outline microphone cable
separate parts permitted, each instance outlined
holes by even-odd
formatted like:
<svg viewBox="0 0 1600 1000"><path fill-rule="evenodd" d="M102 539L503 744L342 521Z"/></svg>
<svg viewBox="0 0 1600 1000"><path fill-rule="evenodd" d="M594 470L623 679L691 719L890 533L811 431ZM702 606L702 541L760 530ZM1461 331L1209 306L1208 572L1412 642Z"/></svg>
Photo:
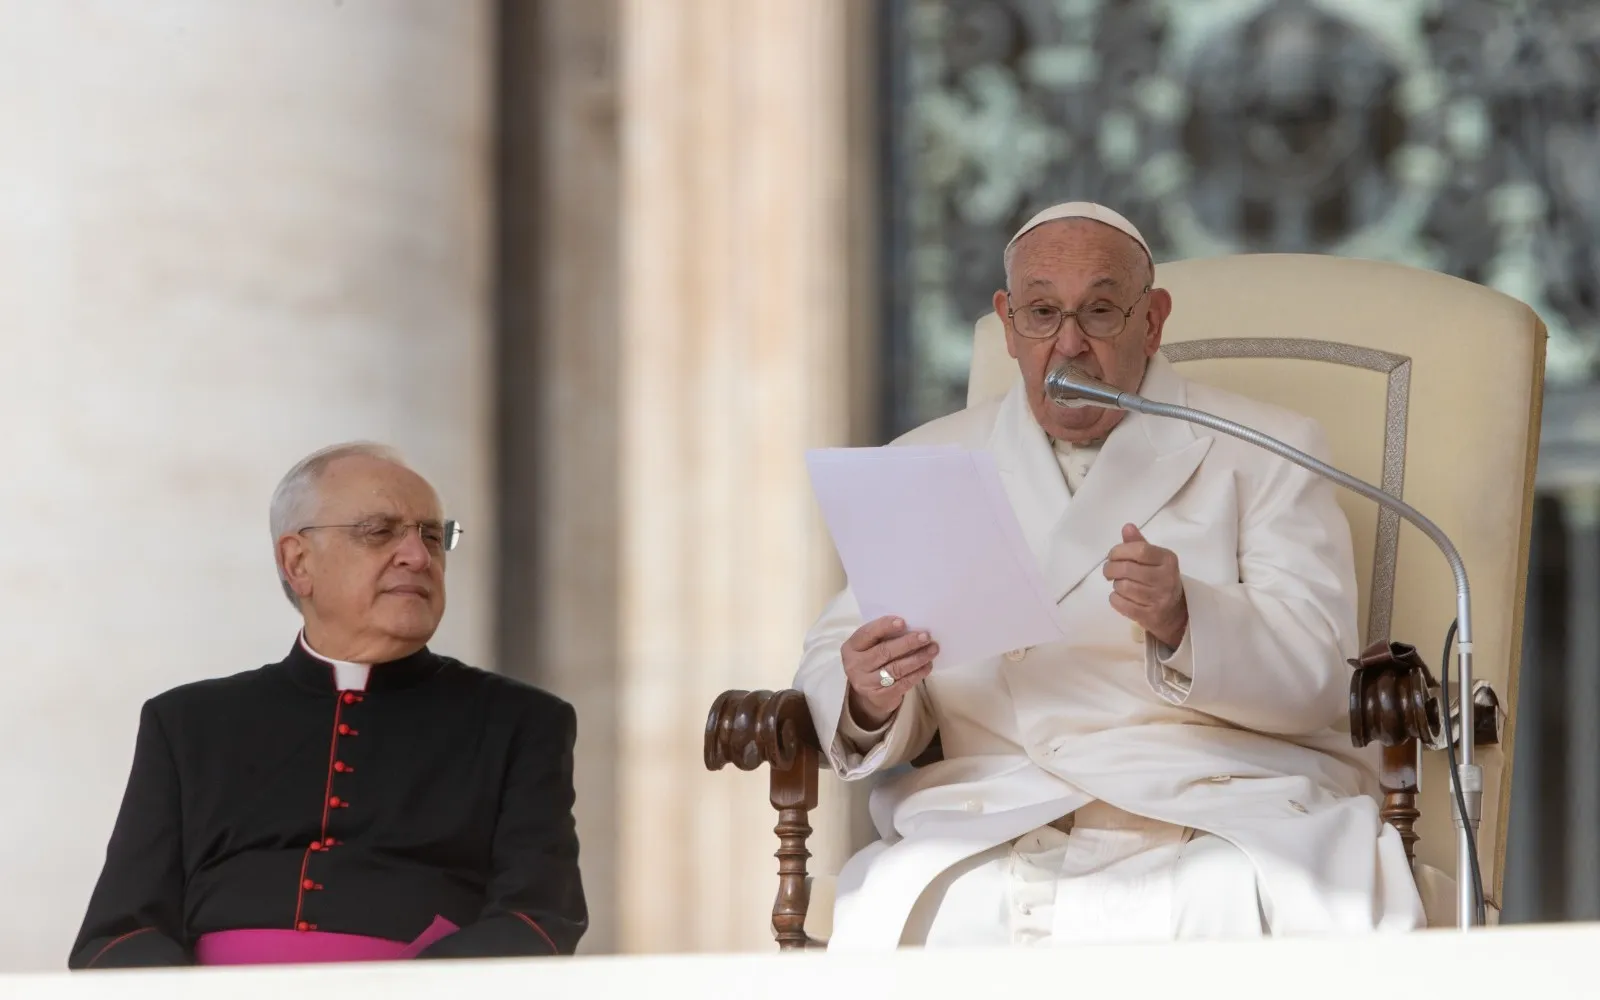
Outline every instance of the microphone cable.
<svg viewBox="0 0 1600 1000"><path fill-rule="evenodd" d="M1442 710L1445 740L1452 788L1457 808L1468 833L1466 840L1472 878L1477 926L1487 926L1485 899L1478 852L1476 832L1466 822L1468 815L1457 762L1449 692L1450 655L1459 624L1459 619L1452 621L1447 631L1440 667ZM1472 693L1464 691L1459 696L1464 699L1472 697ZM1462 739L1472 739L1476 734L1462 733Z"/></svg>

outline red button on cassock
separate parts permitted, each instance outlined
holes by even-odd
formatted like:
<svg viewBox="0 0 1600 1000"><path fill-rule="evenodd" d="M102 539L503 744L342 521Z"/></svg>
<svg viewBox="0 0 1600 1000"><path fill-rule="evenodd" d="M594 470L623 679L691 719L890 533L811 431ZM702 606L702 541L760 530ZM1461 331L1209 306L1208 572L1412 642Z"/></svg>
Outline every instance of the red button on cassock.
<svg viewBox="0 0 1600 1000"><path fill-rule="evenodd" d="M340 806L342 801L339 796L332 796L329 800L329 805L336 808Z"/></svg>
<svg viewBox="0 0 1600 1000"><path fill-rule="evenodd" d="M343 699L344 704L349 705L356 703L358 699L354 693L346 692L343 696L342 701Z"/></svg>
<svg viewBox="0 0 1600 1000"><path fill-rule="evenodd" d="M302 883L302 889L309 891L314 889L316 884L312 879L305 879Z"/></svg>
<svg viewBox="0 0 1600 1000"><path fill-rule="evenodd" d="M303 932L309 931L311 929L311 925L305 921L299 921L296 926L297 930Z"/></svg>
<svg viewBox="0 0 1600 1000"><path fill-rule="evenodd" d="M345 772L349 768L341 761L334 762L333 769L337 772Z"/></svg>
<svg viewBox="0 0 1600 1000"><path fill-rule="evenodd" d="M327 838L323 841L324 847L329 848L336 846L337 842L335 839L330 837L331 838Z"/></svg>
<svg viewBox="0 0 1600 1000"><path fill-rule="evenodd" d="M313 841L310 845L310 851L319 851L323 849L323 843L320 841Z"/></svg>
<svg viewBox="0 0 1600 1000"><path fill-rule="evenodd" d="M351 730L349 725L341 723L338 727L338 733L341 735L350 735Z"/></svg>

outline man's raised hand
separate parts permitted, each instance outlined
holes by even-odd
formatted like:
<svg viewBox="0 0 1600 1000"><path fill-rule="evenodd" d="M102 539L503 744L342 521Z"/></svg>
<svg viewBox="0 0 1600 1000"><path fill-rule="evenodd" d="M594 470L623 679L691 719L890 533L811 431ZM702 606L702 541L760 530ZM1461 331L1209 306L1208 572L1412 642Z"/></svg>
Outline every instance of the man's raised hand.
<svg viewBox="0 0 1600 1000"><path fill-rule="evenodd" d="M1175 649L1180 645L1188 625L1186 600L1177 555L1170 550L1149 543L1134 524L1126 524L1122 530L1123 542L1109 550L1103 573L1112 583L1111 606L1120 614L1136 623L1168 647Z"/></svg>

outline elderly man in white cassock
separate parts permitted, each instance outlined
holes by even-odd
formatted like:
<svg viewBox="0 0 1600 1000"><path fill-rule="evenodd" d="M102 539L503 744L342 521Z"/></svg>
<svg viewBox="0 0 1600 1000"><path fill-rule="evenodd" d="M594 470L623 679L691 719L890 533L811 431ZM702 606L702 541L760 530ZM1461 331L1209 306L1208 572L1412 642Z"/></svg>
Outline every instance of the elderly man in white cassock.
<svg viewBox="0 0 1600 1000"><path fill-rule="evenodd" d="M806 693L828 760L843 779L865 779L913 760L939 733L943 760L885 776L872 795L872 816L882 838L853 857L841 872L830 947L837 950L1175 940L1412 929L1425 919L1398 833L1379 819L1374 757L1352 748L1345 718L1351 657L1358 651L1351 533L1327 483L1264 451L1186 423L1115 410L1059 407L1045 395L1046 373L1067 361L1117 387L1240 421L1326 459L1325 436L1311 419L1181 378L1158 352L1173 298L1155 286L1150 247L1129 220L1102 206L1079 202L1054 206L1030 220L1004 249L1007 288L993 297L1021 376L1004 398L934 420L895 444L953 444L992 452L1008 496L1053 596L1065 640L977 662L942 661L937 636L893 615L864 623L849 589L837 596L808 634L795 685Z"/></svg>

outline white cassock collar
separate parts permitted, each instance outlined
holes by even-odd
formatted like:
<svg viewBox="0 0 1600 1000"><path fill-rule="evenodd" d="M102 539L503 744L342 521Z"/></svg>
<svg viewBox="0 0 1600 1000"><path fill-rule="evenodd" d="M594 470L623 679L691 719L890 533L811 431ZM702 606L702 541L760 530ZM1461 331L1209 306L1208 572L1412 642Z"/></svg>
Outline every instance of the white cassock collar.
<svg viewBox="0 0 1600 1000"><path fill-rule="evenodd" d="M341 691L350 690L366 690L371 665L335 660L320 654L309 645L302 629L298 640L302 648L311 656L333 667L336 689Z"/></svg>

